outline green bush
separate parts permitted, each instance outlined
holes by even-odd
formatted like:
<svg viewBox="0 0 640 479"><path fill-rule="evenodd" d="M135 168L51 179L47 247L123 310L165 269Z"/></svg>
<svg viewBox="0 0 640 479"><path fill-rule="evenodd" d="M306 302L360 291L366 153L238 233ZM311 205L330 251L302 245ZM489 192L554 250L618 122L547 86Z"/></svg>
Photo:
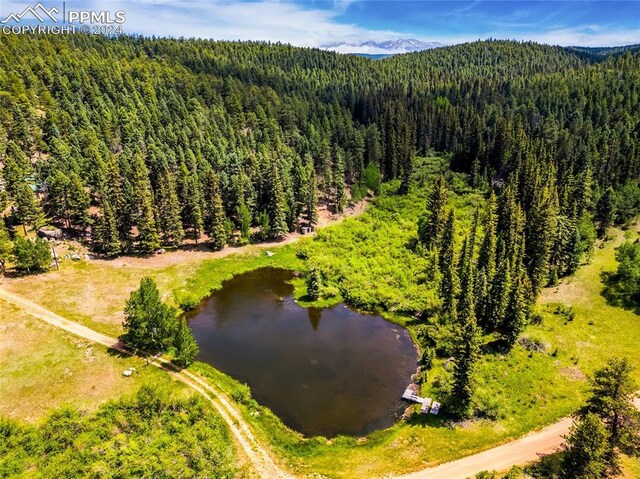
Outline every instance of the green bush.
<svg viewBox="0 0 640 479"><path fill-rule="evenodd" d="M177 303L180 309L184 311L189 311L193 310L197 308L199 304L199 302L197 298L194 294L190 293L183 293L177 298Z"/></svg>
<svg viewBox="0 0 640 479"><path fill-rule="evenodd" d="M20 237L16 237L13 249L13 255L15 258L17 269L31 273L46 271L49 267L52 260L49 243L43 239L38 238L34 241Z"/></svg>
<svg viewBox="0 0 640 479"><path fill-rule="evenodd" d="M55 411L41 426L28 426L4 419L0 421L0 477L92 477L96 478L127 477L213 477L224 479L235 477L235 473L232 443L222 420L211 412L209 405L197 396L175 398L155 387L143 386L138 393L103 405L95 413L87 414L68 408Z"/></svg>
<svg viewBox="0 0 640 479"><path fill-rule="evenodd" d="M241 404L248 405L254 400L252 400L250 388L246 384L238 383L235 388L231 392L231 396L233 400Z"/></svg>

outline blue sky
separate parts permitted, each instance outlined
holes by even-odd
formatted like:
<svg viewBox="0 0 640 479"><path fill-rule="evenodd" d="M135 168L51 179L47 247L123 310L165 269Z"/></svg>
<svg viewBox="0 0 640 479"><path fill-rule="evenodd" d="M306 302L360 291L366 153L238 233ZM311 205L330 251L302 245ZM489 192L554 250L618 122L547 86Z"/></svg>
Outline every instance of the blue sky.
<svg viewBox="0 0 640 479"><path fill-rule="evenodd" d="M126 12L125 32L149 35L251 40L279 41L301 46L317 46L337 42L359 42L370 39L381 40L400 38L413 38L450 44L491 37L534 41L564 45L608 46L640 42L640 1L455 1L312 0L298 1L255 0L249 1L213 0L67 0L67 9L122 10ZM8 0L0 0L0 18L11 12L20 10L31 2ZM45 6L58 5L61 1L41 1Z"/></svg>

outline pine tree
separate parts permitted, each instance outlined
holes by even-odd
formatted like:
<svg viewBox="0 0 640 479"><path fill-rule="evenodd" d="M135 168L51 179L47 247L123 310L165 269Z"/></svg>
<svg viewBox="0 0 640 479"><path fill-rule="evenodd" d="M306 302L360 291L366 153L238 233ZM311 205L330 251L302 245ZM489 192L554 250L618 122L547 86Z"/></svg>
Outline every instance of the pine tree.
<svg viewBox="0 0 640 479"><path fill-rule="evenodd" d="M502 339L509 348L513 347L518 337L524 328L527 316L527 309L526 292L524 280L519 274L512 287L508 304L501 322L498 329Z"/></svg>
<svg viewBox="0 0 640 479"><path fill-rule="evenodd" d="M476 209L471 229L468 236L465 238L459 262L458 272L461 282L462 288L466 287L468 280L467 276L470 268L474 261L476 238L479 219L479 211Z"/></svg>
<svg viewBox="0 0 640 479"><path fill-rule="evenodd" d="M275 238L281 238L285 236L288 230L286 222L286 207L280 174L279 170L275 161L271 165L271 173L267 183L267 213L269 217L270 231L271 235Z"/></svg>
<svg viewBox="0 0 640 479"><path fill-rule="evenodd" d="M11 260L13 256L13 244L10 238L10 236L4 220L1 216L0 219L0 268L2 275L6 274L6 266L7 262Z"/></svg>
<svg viewBox="0 0 640 479"><path fill-rule="evenodd" d="M486 329L489 331L495 330L502 322L506 312L507 307L509 303L511 287L511 274L510 261L505 258L500 264L492 282L491 283L489 299L485 313L486 317Z"/></svg>
<svg viewBox="0 0 640 479"><path fill-rule="evenodd" d="M619 473L619 459L620 451L631 451L638 452L638 446L640 442L640 414L633 403L638 387L632 376L633 369L628 359L622 359L614 358L604 367L596 371L590 383L592 394L584 408L579 413L584 416L590 413L596 415L603 421L607 434L607 451L606 455L607 471L611 476Z"/></svg>
<svg viewBox="0 0 640 479"><path fill-rule="evenodd" d="M324 199L328 204L331 196L331 186L333 182L332 177L332 165L331 148L328 139L325 139L322 143L321 148L319 153L320 155L318 163L321 181L321 190L324 194Z"/></svg>
<svg viewBox="0 0 640 479"><path fill-rule="evenodd" d="M535 296L548 283L549 275L549 264L557 230L558 213L557 197L554 184L550 184L543 188L536 189L531 212L528 216L527 227L526 244L528 263L528 270Z"/></svg>
<svg viewBox="0 0 640 479"><path fill-rule="evenodd" d="M184 237L184 232L180 216L180 205L173 176L168 170L164 170L161 174L158 180L158 188L155 196L158 209L158 227L162 237L162 243L166 245L178 246Z"/></svg>
<svg viewBox="0 0 640 479"><path fill-rule="evenodd" d="M418 235L420 242L429 248L439 245L444 230L446 219L447 189L444 175L440 175L433 188L427 200L426 213L420 220L418 226Z"/></svg>
<svg viewBox="0 0 640 479"><path fill-rule="evenodd" d="M310 176L310 180L309 185L307 192L306 202L305 207L306 211L307 219L310 225L315 225L318 221L318 213L317 209L318 205L317 189L317 185L315 173L312 169Z"/></svg>
<svg viewBox="0 0 640 479"><path fill-rule="evenodd" d="M148 253L159 248L160 244L160 239L157 231L153 207L154 203L153 196L149 180L148 171L143 157L141 151L137 151L134 155L132 165L133 173L133 192L134 218L138 228L138 235L137 240L140 251Z"/></svg>
<svg viewBox="0 0 640 479"><path fill-rule="evenodd" d="M3 165L2 175L5 182L5 187L10 196L16 196L18 188L25 180L26 177L33 171L29 160L20 147L13 141L8 141L6 149L6 153L2 159Z"/></svg>
<svg viewBox="0 0 640 479"><path fill-rule="evenodd" d="M204 195L205 205L204 230L209 237L210 244L213 249L218 250L222 249L225 245L227 241L226 222L226 218L218 184L218 179L213 170L208 170L205 174L205 188Z"/></svg>
<svg viewBox="0 0 640 479"><path fill-rule="evenodd" d="M495 273L496 264L497 232L497 222L498 224L496 197L492 191L488 201L484 223L484 237L479 251L478 260L478 265L480 269L484 269L488 282L491 282Z"/></svg>
<svg viewBox="0 0 640 479"><path fill-rule="evenodd" d="M179 169L178 194L180 205L182 205L181 216L185 230L189 230L189 236L193 239L197 241L203 228L203 221L201 205L201 192L199 179L196 171L189 171L186 165L182 163Z"/></svg>
<svg viewBox="0 0 640 479"><path fill-rule="evenodd" d="M123 178L120 167L116 158L112 156L103 167L101 172L102 180L100 186L100 192L103 204L108 199L114 217L116 221L119 241L120 244L119 249L124 250L128 249L131 243L131 230L134 224L133 209L129 200L132 195L130 191L132 189L130 182Z"/></svg>
<svg viewBox="0 0 640 479"><path fill-rule="evenodd" d="M174 362L181 367L186 367L190 365L199 352L199 348L192 331L187 320L183 318L179 320L173 341L173 345L175 349Z"/></svg>
<svg viewBox="0 0 640 479"><path fill-rule="evenodd" d="M66 227L71 228L70 219L68 195L69 185L70 181L68 176L58 169L54 173L47 178L47 196L46 200L49 212L54 220L66 223Z"/></svg>
<svg viewBox="0 0 640 479"><path fill-rule="evenodd" d="M167 350L174 337L176 311L162 302L159 291L153 279L146 277L141 280L139 289L133 291L126 302L124 328L125 332L124 339L130 346L152 353L162 352Z"/></svg>
<svg viewBox="0 0 640 479"><path fill-rule="evenodd" d="M321 284L321 276L319 270L314 267L309 273L307 277L307 292L309 297L313 300L318 300L320 296Z"/></svg>
<svg viewBox="0 0 640 479"><path fill-rule="evenodd" d="M17 185L14 198L16 209L16 216L19 223L30 226L35 229L37 229L46 223L44 213L40 204L36 199L30 186L26 182L22 182Z"/></svg>
<svg viewBox="0 0 640 479"><path fill-rule="evenodd" d="M463 418L469 417L472 412L472 404L475 387L474 382L474 371L479 353L478 333L475 314L474 281L476 271L470 271L469 278L469 287L464 292L460 303L459 320L460 327L456 341L456 348L454 353L453 384L451 395L451 406L452 412L456 417Z"/></svg>
<svg viewBox="0 0 640 479"><path fill-rule="evenodd" d="M608 476L607 471L608 467L607 458L608 453L607 432L602 420L595 414L589 413L581 417L575 418L568 437L566 438L565 449L562 461L561 479L588 479L603 478Z"/></svg>
<svg viewBox="0 0 640 479"><path fill-rule="evenodd" d="M442 238L442 251L439 257L440 263L439 267L442 274L441 288L440 292L443 300L443 310L450 318L455 319L457 315L456 298L458 290L458 279L456 270L455 245L455 216L452 209L449 213Z"/></svg>
<svg viewBox="0 0 640 479"><path fill-rule="evenodd" d="M337 149L335 155L335 160L333 166L332 176L334 196L334 203L335 211L339 213L343 213L346 200L345 193L345 175L344 154L341 149Z"/></svg>
<svg viewBox="0 0 640 479"><path fill-rule="evenodd" d="M77 174L73 173L69 175L69 182L67 194L69 213L69 223L83 230L90 224L89 210L91 199L90 194L86 191L80 178Z"/></svg>
<svg viewBox="0 0 640 479"><path fill-rule="evenodd" d="M98 219L96 228L94 232L94 241L98 250L109 256L115 256L121 252L121 246L118 229L118 225L110 202L103 193L101 196L101 215Z"/></svg>
<svg viewBox="0 0 640 479"><path fill-rule="evenodd" d="M604 237L608 228L612 225L615 211L615 194L613 188L609 186L596 205L595 220L598 224L598 237Z"/></svg>

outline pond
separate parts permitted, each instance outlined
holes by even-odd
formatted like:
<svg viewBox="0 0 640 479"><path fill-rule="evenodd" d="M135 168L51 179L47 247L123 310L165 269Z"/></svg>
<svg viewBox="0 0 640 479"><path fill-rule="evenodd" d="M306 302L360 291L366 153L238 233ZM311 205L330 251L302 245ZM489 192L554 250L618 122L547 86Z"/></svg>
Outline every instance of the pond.
<svg viewBox="0 0 640 479"><path fill-rule="evenodd" d="M190 323L200 348L198 359L249 385L255 399L272 410L286 425L308 436L364 435L374 430L389 427L402 413L405 407L400 398L411 376L416 370L417 352L407 331L377 316L359 313L343 305L322 309L308 309L298 306L293 298L292 271L274 268L262 268L235 277L223 283L222 288L203 301L199 309L189 315Z"/></svg>

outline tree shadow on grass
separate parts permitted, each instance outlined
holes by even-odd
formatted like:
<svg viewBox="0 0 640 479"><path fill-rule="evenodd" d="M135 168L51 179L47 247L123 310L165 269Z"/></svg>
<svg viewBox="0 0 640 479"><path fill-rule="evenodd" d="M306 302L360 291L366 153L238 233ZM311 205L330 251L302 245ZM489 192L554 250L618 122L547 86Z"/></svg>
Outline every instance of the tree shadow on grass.
<svg viewBox="0 0 640 479"><path fill-rule="evenodd" d="M453 428L454 423L444 415L438 415L438 416L428 413L423 413L415 412L404 422L411 427L417 427L448 428Z"/></svg>
<svg viewBox="0 0 640 479"><path fill-rule="evenodd" d="M625 291L618 275L614 272L602 272L601 276L604 287L601 293L608 305L632 311L636 314L640 315L640 298L630 297L627 291Z"/></svg>
<svg viewBox="0 0 640 479"><path fill-rule="evenodd" d="M149 353L141 350L136 350L129 347L121 339L112 346L107 348L107 353L111 356L120 359L124 359L132 357L137 357L145 360L145 367L150 365L155 364L162 370L173 373L183 371L184 367L178 365L171 361L160 361L161 355Z"/></svg>

